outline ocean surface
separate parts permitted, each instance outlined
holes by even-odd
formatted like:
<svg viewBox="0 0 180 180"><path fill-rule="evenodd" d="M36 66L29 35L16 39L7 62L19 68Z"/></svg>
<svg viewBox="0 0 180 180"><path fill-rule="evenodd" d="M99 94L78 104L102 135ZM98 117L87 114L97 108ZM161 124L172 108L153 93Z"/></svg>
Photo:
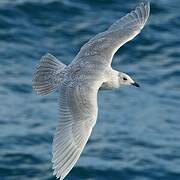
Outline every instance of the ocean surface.
<svg viewBox="0 0 180 180"><path fill-rule="evenodd" d="M66 178L68 180L180 180L180 4L179 0L151 0L151 15L147 24L140 35L120 49L113 59L113 68L131 75L140 84L142 88L126 87L115 91L99 92L99 116L91 137L78 163ZM38 96L32 89L32 76L41 56L48 52L54 55L67 65L71 62L82 45L99 32L103 31L117 19L127 13L137 5L138 0L16 0L0 0L0 7L0 180L55 180L52 174L51 153L52 138L58 121L58 92L46 97Z"/></svg>

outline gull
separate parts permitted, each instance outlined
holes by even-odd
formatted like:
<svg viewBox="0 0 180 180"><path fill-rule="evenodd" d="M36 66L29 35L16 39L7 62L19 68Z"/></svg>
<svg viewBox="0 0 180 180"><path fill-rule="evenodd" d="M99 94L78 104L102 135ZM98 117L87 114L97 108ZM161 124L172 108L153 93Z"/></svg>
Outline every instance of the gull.
<svg viewBox="0 0 180 180"><path fill-rule="evenodd" d="M97 96L98 92L102 90L111 90L119 88L122 86L133 85L139 88L139 85L128 75L122 72L117 71L112 68L111 65L113 57L116 52L122 45L131 40L138 35L146 23L150 12L150 4L148 0L143 0L135 9L114 23L105 31L95 36L82 46L79 52L71 63L72 64L66 65L58 60L52 54L47 54L42 57L34 75L33 80L33 89L40 95L47 95L58 89L59 91L59 109L60 113L59 122L54 135L52 151L52 159L54 174L58 179L63 180L75 165L79 158L91 134L93 128L96 123L98 113Z"/></svg>

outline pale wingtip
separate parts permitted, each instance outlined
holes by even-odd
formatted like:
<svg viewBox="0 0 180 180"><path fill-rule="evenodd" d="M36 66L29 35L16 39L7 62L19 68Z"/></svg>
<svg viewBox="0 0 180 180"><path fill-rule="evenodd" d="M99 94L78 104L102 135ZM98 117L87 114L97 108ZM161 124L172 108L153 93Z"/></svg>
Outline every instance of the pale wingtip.
<svg viewBox="0 0 180 180"><path fill-rule="evenodd" d="M148 0L142 0L140 4L141 4L146 7L147 7L148 13L149 15L150 13L150 1Z"/></svg>
<svg viewBox="0 0 180 180"><path fill-rule="evenodd" d="M141 12L143 8L145 11L143 23L143 27L141 28L143 28L147 21L149 17L150 13L150 1L148 0L140 0L140 2L136 8L135 11L136 12L140 10Z"/></svg>

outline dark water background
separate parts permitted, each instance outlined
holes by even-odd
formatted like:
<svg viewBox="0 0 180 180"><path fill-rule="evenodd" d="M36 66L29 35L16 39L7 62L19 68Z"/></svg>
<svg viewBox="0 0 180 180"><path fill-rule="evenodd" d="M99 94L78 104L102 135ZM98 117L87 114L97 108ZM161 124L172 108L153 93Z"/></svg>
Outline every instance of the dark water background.
<svg viewBox="0 0 180 180"><path fill-rule="evenodd" d="M163 180L180 180L180 0L151 0L151 16L144 30L135 40L121 48L114 58L113 67L129 74L141 84L141 89L129 87L114 91L101 93L99 97L99 115L96 127L78 163L68 176L67 180ZM33 71L41 56L49 52L61 59L66 64L70 63L82 45L93 35L106 29L110 24L136 6L138 1L134 0L29 0L0 0L0 7L0 180L53 180L51 166L51 147L53 134L58 121L57 101L58 93L45 97L37 96L32 90L31 83Z"/></svg>

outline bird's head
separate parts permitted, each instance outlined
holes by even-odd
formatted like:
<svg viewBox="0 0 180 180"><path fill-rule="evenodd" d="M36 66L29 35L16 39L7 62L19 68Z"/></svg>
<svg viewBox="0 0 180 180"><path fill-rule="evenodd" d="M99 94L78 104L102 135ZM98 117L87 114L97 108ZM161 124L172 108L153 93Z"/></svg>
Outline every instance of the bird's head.
<svg viewBox="0 0 180 180"><path fill-rule="evenodd" d="M140 87L140 85L133 80L130 76L124 73L120 72L119 73L118 77L119 81L119 85L121 86L124 85L132 85L138 87Z"/></svg>

